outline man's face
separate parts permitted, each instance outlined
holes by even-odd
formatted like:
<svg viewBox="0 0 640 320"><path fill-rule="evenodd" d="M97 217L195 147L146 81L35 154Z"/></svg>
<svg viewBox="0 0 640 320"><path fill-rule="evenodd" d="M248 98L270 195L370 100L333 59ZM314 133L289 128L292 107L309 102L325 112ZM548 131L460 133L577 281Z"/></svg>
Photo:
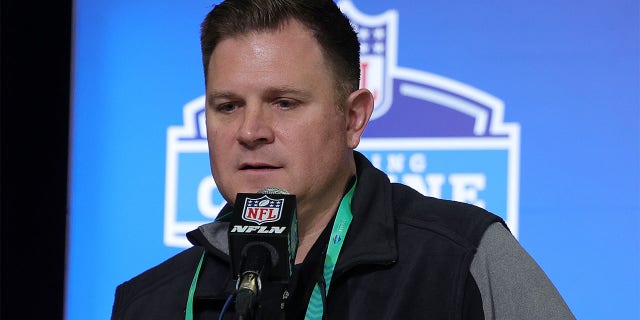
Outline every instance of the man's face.
<svg viewBox="0 0 640 320"><path fill-rule="evenodd" d="M305 203L321 206L341 195L348 179L355 171L353 163L352 150L357 144L347 129L348 114L339 113L335 100L334 79L324 60L320 47L309 31L295 20L276 31L250 33L226 39L220 42L213 52L208 66L206 119L211 168L219 190L228 201L234 201L237 193L242 192L254 193L267 186L278 186L297 196L300 212Z"/></svg>

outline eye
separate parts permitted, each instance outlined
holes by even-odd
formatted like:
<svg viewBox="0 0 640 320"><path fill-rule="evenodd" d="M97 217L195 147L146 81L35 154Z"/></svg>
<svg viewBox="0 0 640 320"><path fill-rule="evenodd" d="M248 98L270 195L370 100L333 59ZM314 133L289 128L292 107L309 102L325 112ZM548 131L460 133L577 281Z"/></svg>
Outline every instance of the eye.
<svg viewBox="0 0 640 320"><path fill-rule="evenodd" d="M298 106L299 104L299 102L295 100L291 99L277 99L274 103L278 108L286 110L292 109Z"/></svg>
<svg viewBox="0 0 640 320"><path fill-rule="evenodd" d="M238 104L233 102L228 102L226 103L222 103L218 105L217 105L216 109L218 112L227 113L231 113L238 109Z"/></svg>

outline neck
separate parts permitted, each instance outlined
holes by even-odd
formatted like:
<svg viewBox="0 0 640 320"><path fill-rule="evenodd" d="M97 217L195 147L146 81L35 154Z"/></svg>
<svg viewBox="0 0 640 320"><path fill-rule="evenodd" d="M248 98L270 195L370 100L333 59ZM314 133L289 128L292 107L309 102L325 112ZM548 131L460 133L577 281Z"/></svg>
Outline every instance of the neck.
<svg viewBox="0 0 640 320"><path fill-rule="evenodd" d="M298 208L298 247L295 260L295 263L302 263L311 249L325 229L336 213L346 191L347 184L353 174L347 176L341 183L342 188L334 188L337 192L328 197L325 197L324 201L315 201L314 204L325 203L325 206L314 205L310 207L299 203Z"/></svg>
<svg viewBox="0 0 640 320"><path fill-rule="evenodd" d="M345 189L349 181L356 173L356 168L352 152L347 156L350 160L345 162L345 167L342 174L334 175L339 178L334 181L333 187L328 189L333 191L322 194L318 197L308 198L306 199L298 198L298 209L297 213L298 223L298 247L295 260L295 263L302 263L306 256L336 212L344 195Z"/></svg>
<svg viewBox="0 0 640 320"><path fill-rule="evenodd" d="M313 245L314 245L320 235L331 220L337 209L342 198L343 197L338 197L334 205L321 212L317 212L312 215L302 216L298 221L298 247L295 260L295 264L302 263Z"/></svg>

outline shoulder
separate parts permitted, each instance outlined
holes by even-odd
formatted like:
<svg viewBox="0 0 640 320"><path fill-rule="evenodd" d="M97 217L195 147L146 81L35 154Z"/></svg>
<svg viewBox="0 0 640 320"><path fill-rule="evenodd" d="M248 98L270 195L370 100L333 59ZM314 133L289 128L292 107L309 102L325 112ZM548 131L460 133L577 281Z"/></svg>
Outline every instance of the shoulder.
<svg viewBox="0 0 640 320"><path fill-rule="evenodd" d="M181 299L182 294L186 296L188 288L198 263L203 251L202 247L192 247L181 252L160 264L125 282L118 286L116 290L116 295L113 308L113 319L119 319L122 314L131 314L130 310L134 305L133 309L148 308L157 307L161 305L165 308L173 304L180 305L187 300ZM180 300L175 302L167 301L172 295L174 300ZM173 293L167 296L167 292ZM180 306L180 313L182 306Z"/></svg>
<svg viewBox="0 0 640 320"><path fill-rule="evenodd" d="M504 224L502 219L482 208L470 204L424 196L408 186L394 183L391 188L392 192L392 203L394 214L399 224L409 224L417 227L421 227L441 234L457 242L464 242L464 244L476 248L479 244L486 229L493 223L498 222Z"/></svg>
<svg viewBox="0 0 640 320"><path fill-rule="evenodd" d="M124 289L128 289L132 294L159 286L165 285L173 279L185 273L192 273L195 269L204 249L197 247L191 247L170 258L158 265L125 282L119 286Z"/></svg>
<svg viewBox="0 0 640 320"><path fill-rule="evenodd" d="M472 262L470 271L478 286L481 293L486 319L574 319L573 315L563 299L553 284L541 268L512 235L509 231L499 224L492 224L485 233Z"/></svg>

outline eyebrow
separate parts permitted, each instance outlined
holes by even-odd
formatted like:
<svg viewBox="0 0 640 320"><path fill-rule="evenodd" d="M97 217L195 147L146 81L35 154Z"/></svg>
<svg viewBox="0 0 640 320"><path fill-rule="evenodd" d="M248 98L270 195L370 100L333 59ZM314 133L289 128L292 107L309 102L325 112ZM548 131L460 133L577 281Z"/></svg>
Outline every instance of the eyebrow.
<svg viewBox="0 0 640 320"><path fill-rule="evenodd" d="M270 97L291 94L293 94L301 98L306 99L310 98L311 94L307 91L296 88L289 86L275 86L266 89L264 93L264 96ZM220 99L235 99L241 96L231 91L217 91L213 90L206 95L209 100Z"/></svg>
<svg viewBox="0 0 640 320"><path fill-rule="evenodd" d="M237 95L230 91L213 91L208 93L207 94L207 98L208 100L221 99L228 99L237 97Z"/></svg>
<svg viewBox="0 0 640 320"><path fill-rule="evenodd" d="M292 87L288 86L277 86L279 87L274 87L270 88L266 91L266 95L269 96L278 96L282 95L293 94L300 98L305 99L307 99L311 97L311 93L307 91Z"/></svg>

